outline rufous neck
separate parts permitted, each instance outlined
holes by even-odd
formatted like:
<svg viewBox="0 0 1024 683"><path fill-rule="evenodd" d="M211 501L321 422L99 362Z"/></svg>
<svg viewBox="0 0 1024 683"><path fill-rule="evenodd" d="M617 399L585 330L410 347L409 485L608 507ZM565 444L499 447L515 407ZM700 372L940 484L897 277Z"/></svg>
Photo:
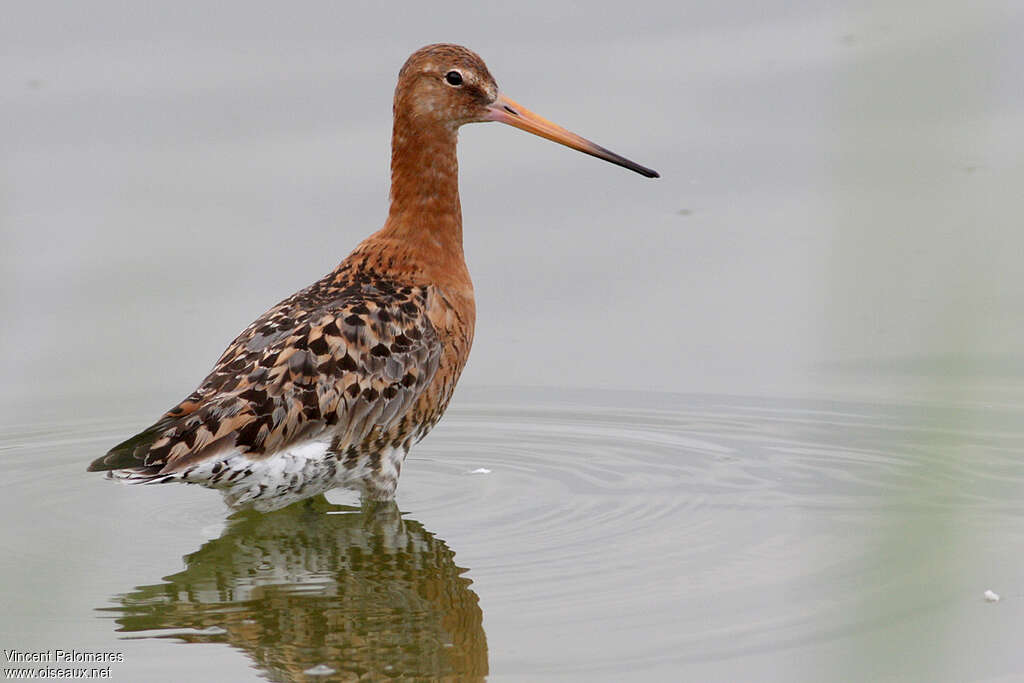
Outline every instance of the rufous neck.
<svg viewBox="0 0 1024 683"><path fill-rule="evenodd" d="M457 132L455 128L440 124L435 124L403 115L399 109L395 116L392 144L391 175L391 202L388 220L385 229L392 237L429 241L462 255L461 209L458 191L458 168L456 152Z"/></svg>

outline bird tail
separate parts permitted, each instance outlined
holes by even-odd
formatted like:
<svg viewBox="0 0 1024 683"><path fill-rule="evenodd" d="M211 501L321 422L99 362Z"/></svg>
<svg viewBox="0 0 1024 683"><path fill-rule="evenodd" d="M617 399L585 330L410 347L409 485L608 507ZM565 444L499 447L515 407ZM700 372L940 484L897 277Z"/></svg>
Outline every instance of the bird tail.
<svg viewBox="0 0 1024 683"><path fill-rule="evenodd" d="M165 435L173 420L164 419L136 435L113 447L103 456L95 460L88 466L87 471L93 472L100 471L131 470L135 476L150 476L155 475L163 468L164 462L147 464L147 456L150 452L154 443ZM110 475L116 478L125 478L119 475Z"/></svg>

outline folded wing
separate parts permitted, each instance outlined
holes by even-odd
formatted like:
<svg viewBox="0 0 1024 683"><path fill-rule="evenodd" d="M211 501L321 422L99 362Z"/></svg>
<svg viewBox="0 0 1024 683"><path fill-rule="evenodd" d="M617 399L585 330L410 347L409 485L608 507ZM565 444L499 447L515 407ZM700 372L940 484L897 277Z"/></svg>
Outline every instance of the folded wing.
<svg viewBox="0 0 1024 683"><path fill-rule="evenodd" d="M90 465L89 471L123 469L154 475L177 471L195 462L229 450L258 456L305 440L330 438L338 453L369 438L408 439L409 426L402 422L435 376L443 347L426 313L427 292L424 288L403 287L380 281L351 282L342 291L323 280L272 308L235 339L197 390L146 430L118 445Z"/></svg>

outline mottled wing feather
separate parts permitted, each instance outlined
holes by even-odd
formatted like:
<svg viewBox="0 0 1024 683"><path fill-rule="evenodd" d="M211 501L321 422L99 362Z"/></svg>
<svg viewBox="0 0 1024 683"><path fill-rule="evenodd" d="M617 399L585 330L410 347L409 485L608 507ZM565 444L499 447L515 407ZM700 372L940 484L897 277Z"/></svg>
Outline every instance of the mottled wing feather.
<svg viewBox="0 0 1024 683"><path fill-rule="evenodd" d="M442 344L426 313L427 292L423 288L403 287L364 273L341 282L330 276L271 308L236 338L198 389L144 432L120 444L90 466L92 470L143 468L151 473L170 473L226 448L259 457L304 439L330 439L335 453L373 438L396 442L407 438L414 426L403 420L432 380L441 358Z"/></svg>

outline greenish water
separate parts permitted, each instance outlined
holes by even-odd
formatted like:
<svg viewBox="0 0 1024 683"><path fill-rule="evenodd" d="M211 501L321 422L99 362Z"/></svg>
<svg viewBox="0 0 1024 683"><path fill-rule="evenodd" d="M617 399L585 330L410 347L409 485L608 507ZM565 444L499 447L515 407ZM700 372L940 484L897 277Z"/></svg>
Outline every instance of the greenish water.
<svg viewBox="0 0 1024 683"><path fill-rule="evenodd" d="M487 645L478 597L454 560L454 552L416 521L403 519L394 502L365 509L329 505L322 497L275 514L236 515L223 534L184 558L185 570L116 598L119 606L107 608L123 636L165 638L190 643L225 643L247 654L258 669L274 680L296 680L309 670L329 679L361 676L481 679L488 671Z"/></svg>
<svg viewBox="0 0 1024 683"><path fill-rule="evenodd" d="M0 513L0 649L119 651L113 680L148 681L415 677L502 680L1013 681L1022 677L1024 545L1024 237L1020 217L1024 138L1024 5L995 1L525 2L489 4L439 1L401 8L384 3L155 2L140 6L97 0L86 3L13 3L0 25ZM229 340L269 306L329 271L386 216L391 100L397 70L411 50L442 39L478 50L507 94L550 119L661 172L654 182L497 124L464 127L459 149L466 254L477 292L478 320L473 352L449 414L407 462L395 507L363 510L346 494L264 517L229 517L216 493L192 487L125 488L84 472L86 464L188 394Z"/></svg>
<svg viewBox="0 0 1024 683"><path fill-rule="evenodd" d="M1024 409L1018 406L807 400L644 393L477 389L465 391L442 426L415 450L403 473L397 504L365 508L342 492L270 514L228 514L215 492L186 486L128 487L83 473L85 462L137 423L127 418L7 427L1 442L7 485L0 511L8 521L1 570L7 598L0 637L8 648L43 649L59 647L124 653L112 672L120 680L248 679L294 680L408 677L466 679L681 680L956 680L1009 677L1024 669L1018 638L1024 613L1019 580L1024 536ZM989 588L1003 597L997 604L982 599Z"/></svg>

